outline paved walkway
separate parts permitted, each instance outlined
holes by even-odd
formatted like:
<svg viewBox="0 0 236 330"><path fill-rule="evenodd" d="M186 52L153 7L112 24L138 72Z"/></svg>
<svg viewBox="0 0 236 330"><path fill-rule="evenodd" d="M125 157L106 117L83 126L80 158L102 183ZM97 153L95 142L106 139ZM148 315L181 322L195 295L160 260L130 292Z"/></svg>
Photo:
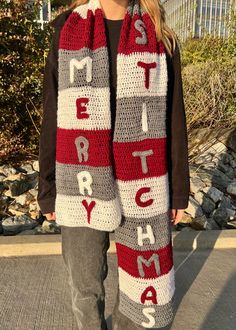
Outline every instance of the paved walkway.
<svg viewBox="0 0 236 330"><path fill-rule="evenodd" d="M52 255L50 256L37 256L0 258L0 330L71 330L76 329L75 322L71 309L71 300L62 255ZM197 250L174 251L174 258L176 274L176 294L179 307L174 321L170 329L175 330L236 330L236 249L209 249ZM116 263L116 254L109 254L109 273L105 282L106 290L106 316L108 325L110 330L110 316L114 303L117 282Z"/></svg>

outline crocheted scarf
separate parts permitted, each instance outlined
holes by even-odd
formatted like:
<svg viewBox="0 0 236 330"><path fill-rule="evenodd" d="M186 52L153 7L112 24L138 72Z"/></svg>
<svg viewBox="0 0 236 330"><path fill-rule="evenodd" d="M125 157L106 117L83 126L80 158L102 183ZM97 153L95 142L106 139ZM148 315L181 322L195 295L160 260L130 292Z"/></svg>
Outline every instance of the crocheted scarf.
<svg viewBox="0 0 236 330"><path fill-rule="evenodd" d="M173 301L175 289L170 220L169 215L169 187L166 151L166 123L167 71L166 51L163 43L157 40L154 26L149 15L140 5L139 0L130 0L122 24L117 53L117 72L116 115L114 136L111 129L110 98L110 77L108 53L103 12L99 0L90 0L85 4L77 6L71 13L63 26L60 34L58 72L58 102L56 156L56 221L59 225L88 227L104 231L115 231L115 238L118 261L119 289L119 310L134 322L147 328L164 327L173 319Z"/></svg>

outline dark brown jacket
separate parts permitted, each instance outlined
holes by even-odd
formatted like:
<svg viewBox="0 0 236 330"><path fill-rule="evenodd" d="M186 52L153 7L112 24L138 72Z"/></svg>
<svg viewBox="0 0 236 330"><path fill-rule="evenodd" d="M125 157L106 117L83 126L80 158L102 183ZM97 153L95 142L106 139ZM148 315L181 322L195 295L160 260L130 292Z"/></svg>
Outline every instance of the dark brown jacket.
<svg viewBox="0 0 236 330"><path fill-rule="evenodd" d="M54 31L51 43L50 50L48 54L44 71L43 90L43 115L39 145L39 162L40 172L39 179L38 202L43 214L54 212L55 208L56 189L55 184L55 166L56 144L57 114L58 71L58 53L60 30L71 12L71 8L57 16L50 24L54 27ZM167 55L168 71L167 115L167 137L168 159L168 168L170 188L170 204L171 208L180 209L185 209L188 204L190 186L189 181L188 148L186 121L183 95L180 56L179 47L177 47L172 58ZM108 48L110 52L111 72L111 114L113 125L115 116L115 83L116 79L115 74L116 70L115 66L116 52L119 35L120 23L109 20L105 20L106 24L108 40Z"/></svg>

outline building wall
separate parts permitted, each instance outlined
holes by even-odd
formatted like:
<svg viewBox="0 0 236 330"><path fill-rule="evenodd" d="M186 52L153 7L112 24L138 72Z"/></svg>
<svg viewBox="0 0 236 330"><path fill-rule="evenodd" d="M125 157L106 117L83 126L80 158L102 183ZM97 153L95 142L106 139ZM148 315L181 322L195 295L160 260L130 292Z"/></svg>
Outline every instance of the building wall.
<svg viewBox="0 0 236 330"><path fill-rule="evenodd" d="M201 37L208 33L212 34L215 36L227 36L229 32L226 25L227 20L231 18L226 16L230 14L230 8L232 8L234 0L166 0L163 5L166 11L167 23L173 28L180 38L180 39L184 40L188 37Z"/></svg>

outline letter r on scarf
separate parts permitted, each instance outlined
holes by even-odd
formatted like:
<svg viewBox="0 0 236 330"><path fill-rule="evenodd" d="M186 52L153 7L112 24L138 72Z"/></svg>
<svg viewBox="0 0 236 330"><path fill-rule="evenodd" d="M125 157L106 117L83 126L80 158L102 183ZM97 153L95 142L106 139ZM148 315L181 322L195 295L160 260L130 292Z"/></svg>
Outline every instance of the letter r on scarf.
<svg viewBox="0 0 236 330"><path fill-rule="evenodd" d="M78 158L80 163L83 162L83 157L85 162L88 161L88 154L89 142L85 137L81 136L80 136L75 139L75 143L77 151Z"/></svg>
<svg viewBox="0 0 236 330"><path fill-rule="evenodd" d="M149 225L146 225L146 229L147 231L144 235L142 227L140 226L137 227L138 235L138 244L139 246L143 246L143 241L146 237L147 238L150 240L150 244L154 244L155 242L155 240L153 232L151 225L147 224Z"/></svg>
<svg viewBox="0 0 236 330"><path fill-rule="evenodd" d="M87 82L91 82L92 78L92 58L91 58L88 56L79 61L77 59L73 58L70 60L70 83L74 83L75 69L75 68L78 70L83 69L85 65L87 67L86 76L86 80Z"/></svg>
<svg viewBox="0 0 236 330"><path fill-rule="evenodd" d="M145 69L145 86L148 90L149 88L150 74L150 70L151 68L155 68L157 67L157 63L155 62L150 63L146 63L141 61L139 61L138 60L137 65Z"/></svg>
<svg viewBox="0 0 236 330"><path fill-rule="evenodd" d="M153 199L150 199L146 201L145 202L141 201L141 195L145 193L150 192L151 189L148 187L144 187L142 188L141 188L137 191L135 199L137 205L141 207L145 207L149 206L153 203Z"/></svg>
<svg viewBox="0 0 236 330"><path fill-rule="evenodd" d="M156 273L156 275L160 275L161 273L160 268L159 255L155 253L148 259L149 260L145 259L142 255L140 255L137 257L137 261L139 273L141 277L145 277L144 269L143 268L143 264L145 264L145 266L150 267L152 263L153 262L154 262Z"/></svg>
<svg viewBox="0 0 236 330"><path fill-rule="evenodd" d="M79 190L81 194L85 195L85 188L87 191L89 196L90 195L91 197L92 193L92 190L91 185L93 181L93 179L91 175L88 171L82 171L78 173L77 176L79 186Z"/></svg>

